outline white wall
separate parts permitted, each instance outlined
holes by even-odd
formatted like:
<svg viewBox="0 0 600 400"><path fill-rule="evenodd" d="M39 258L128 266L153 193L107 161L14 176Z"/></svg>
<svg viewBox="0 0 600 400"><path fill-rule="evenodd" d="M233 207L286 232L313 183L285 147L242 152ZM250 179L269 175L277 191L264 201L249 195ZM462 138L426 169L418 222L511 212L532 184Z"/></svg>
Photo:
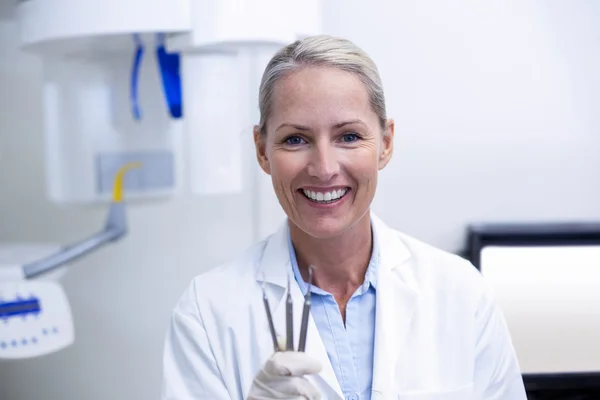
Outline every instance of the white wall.
<svg viewBox="0 0 600 400"><path fill-rule="evenodd" d="M470 221L559 220L600 220L600 159L597 155L600 148L600 42L600 4L594 0L561 1L551 0L456 1L452 2L324 0L326 32L349 37L369 52L380 66L387 94L389 113L397 122L396 150L393 161L383 173L374 208L389 224L445 249L456 252L463 245L465 225ZM207 198L182 197L130 207L130 234L125 240L75 264L63 282L74 308L78 341L71 349L41 359L0 365L0 399L20 400L109 399L158 399L162 342L170 309L191 277L249 246L252 240L251 200L245 195ZM17 50L15 22L6 16L0 25L0 240L67 242L97 229L104 219L104 209L64 209L44 200L40 95L40 63ZM275 202L267 185L261 211L264 221L259 232L268 232L281 220L281 213L271 211Z"/></svg>

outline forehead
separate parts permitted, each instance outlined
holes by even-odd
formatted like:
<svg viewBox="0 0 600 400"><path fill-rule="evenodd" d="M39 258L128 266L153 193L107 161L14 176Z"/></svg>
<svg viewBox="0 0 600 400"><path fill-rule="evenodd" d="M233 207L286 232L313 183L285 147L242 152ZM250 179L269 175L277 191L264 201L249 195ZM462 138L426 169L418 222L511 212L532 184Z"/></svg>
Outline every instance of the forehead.
<svg viewBox="0 0 600 400"><path fill-rule="evenodd" d="M294 123L316 127L335 124L349 119L360 119L367 123L377 123L377 117L371 108L368 93L364 85L356 75L336 68L326 67L304 67L279 80L275 86L272 101L272 110L269 123L270 126L276 126L281 123Z"/></svg>

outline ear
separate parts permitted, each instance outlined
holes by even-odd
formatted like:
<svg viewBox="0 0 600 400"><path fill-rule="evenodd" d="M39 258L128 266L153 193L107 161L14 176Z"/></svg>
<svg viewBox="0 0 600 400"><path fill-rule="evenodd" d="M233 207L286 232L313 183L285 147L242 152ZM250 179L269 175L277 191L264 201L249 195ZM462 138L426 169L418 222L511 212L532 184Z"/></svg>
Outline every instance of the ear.
<svg viewBox="0 0 600 400"><path fill-rule="evenodd" d="M266 173L270 175L270 164L268 159L266 155L266 143L264 135L260 131L258 126L255 126L253 132L254 140L256 151L257 160L262 170Z"/></svg>
<svg viewBox="0 0 600 400"><path fill-rule="evenodd" d="M379 158L379 170L383 169L389 162L392 156L393 150L393 142L394 136L395 124L393 120L389 119L386 123L386 125L383 131L382 142L381 141L382 146Z"/></svg>

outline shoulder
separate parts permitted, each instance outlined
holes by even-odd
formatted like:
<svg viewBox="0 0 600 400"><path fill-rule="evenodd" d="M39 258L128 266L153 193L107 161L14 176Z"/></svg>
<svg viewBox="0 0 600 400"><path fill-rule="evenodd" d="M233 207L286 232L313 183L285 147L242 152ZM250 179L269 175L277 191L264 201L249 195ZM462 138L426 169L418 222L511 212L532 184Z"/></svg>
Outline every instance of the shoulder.
<svg viewBox="0 0 600 400"><path fill-rule="evenodd" d="M453 315L453 319L447 329L451 330L453 326L462 328L475 327L485 323L488 314L498 311L493 288L480 272L471 262L456 254L443 250L400 231L390 229L387 235L393 235L396 239L387 242L404 248L404 252L408 254L405 262L395 269L405 283L419 294L419 300L422 311L431 315L438 315L441 311L447 315Z"/></svg>
<svg viewBox="0 0 600 400"><path fill-rule="evenodd" d="M386 235L391 235L395 238L387 243L394 243L398 246L403 246L408 254L408 262L400 268L407 269L419 291L437 296L448 296L456 299L461 298L473 304L479 302L489 289L480 271L468 260L458 255L436 247L403 232L390 228L386 228Z"/></svg>
<svg viewBox="0 0 600 400"><path fill-rule="evenodd" d="M409 249L412 262L408 262L406 266L410 271L418 291L422 294L423 301L429 304L436 310L442 309L450 312L454 312L465 322L471 321L479 329L486 325L488 320L493 317L503 318L494 288L471 262L458 255L440 249L401 232L395 231L395 233L402 243Z"/></svg>
<svg viewBox="0 0 600 400"><path fill-rule="evenodd" d="M228 309L234 309L244 302L245 296L249 289L255 287L252 283L256 282L257 265L261 258L270 236L252 246L231 260L193 277L176 305L175 309L187 309L191 312L198 313L206 313L211 312L226 313Z"/></svg>

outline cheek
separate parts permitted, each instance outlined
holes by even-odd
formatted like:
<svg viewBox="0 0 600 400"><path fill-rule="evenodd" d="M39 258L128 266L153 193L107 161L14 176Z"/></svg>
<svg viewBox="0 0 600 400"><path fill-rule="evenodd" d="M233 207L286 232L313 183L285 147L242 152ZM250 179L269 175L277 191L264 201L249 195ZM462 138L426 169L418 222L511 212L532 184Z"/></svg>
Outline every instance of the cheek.
<svg viewBox="0 0 600 400"><path fill-rule="evenodd" d="M376 149L366 148L354 151L353 150L351 157L346 158L346 169L358 182L363 184L371 181L376 180L379 169L379 159Z"/></svg>
<svg viewBox="0 0 600 400"><path fill-rule="evenodd" d="M306 165L306 161L301 153L302 152L282 152L276 151L271 154L270 160L271 172L274 179L281 182L288 182L288 183L300 174Z"/></svg>

